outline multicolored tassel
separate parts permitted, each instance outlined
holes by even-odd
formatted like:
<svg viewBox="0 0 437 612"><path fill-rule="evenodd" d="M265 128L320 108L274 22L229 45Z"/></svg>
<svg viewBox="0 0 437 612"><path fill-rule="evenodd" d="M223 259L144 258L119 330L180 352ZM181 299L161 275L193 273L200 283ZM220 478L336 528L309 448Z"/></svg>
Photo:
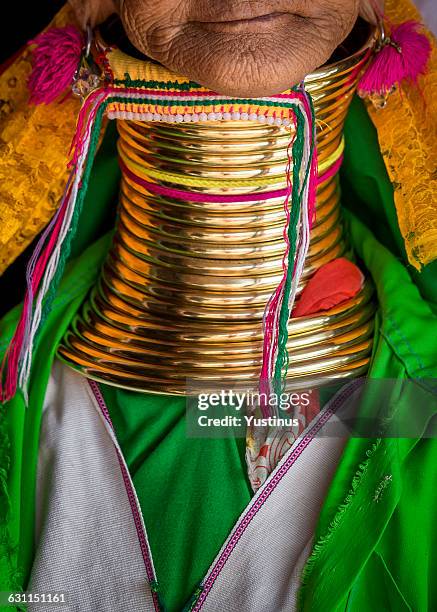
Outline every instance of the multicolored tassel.
<svg viewBox="0 0 437 612"><path fill-rule="evenodd" d="M286 225L284 229L284 238L286 246L283 261L283 277L278 287L268 302L264 315L263 360L260 378L260 399L269 397L273 393L279 393L288 368L288 354L287 350L288 332L288 324L303 271L309 247L311 226L314 220L316 191L318 181L317 170L317 157L315 145L316 135L316 127L312 102L303 85L299 91L300 104L297 105L295 112L295 136L292 145L292 156L288 150L287 178L289 193L284 202ZM260 407L264 416L269 416L269 409L266 402L262 401ZM290 172L291 162L293 166L293 176L291 181ZM291 212L289 206L291 200Z"/></svg>
<svg viewBox="0 0 437 612"><path fill-rule="evenodd" d="M0 395L0 401L6 401L15 395L18 385L26 395L36 335L50 305L50 296L54 294L68 256L86 191L94 155L97 148L104 108L104 104L107 94L103 91L98 91L87 99L80 112L77 132L75 138L71 172L57 212L39 240L27 268L26 278L27 288L21 316L14 335L6 354L2 366L2 387Z"/></svg>

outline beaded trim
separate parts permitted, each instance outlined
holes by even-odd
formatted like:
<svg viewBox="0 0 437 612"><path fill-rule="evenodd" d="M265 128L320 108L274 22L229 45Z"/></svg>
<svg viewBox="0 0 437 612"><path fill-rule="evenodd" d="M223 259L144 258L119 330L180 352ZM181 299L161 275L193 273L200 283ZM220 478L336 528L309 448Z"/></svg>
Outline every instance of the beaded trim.
<svg viewBox="0 0 437 612"><path fill-rule="evenodd" d="M201 97L195 92L187 96L169 96L162 91L150 94L150 82L143 82L143 88L133 90L129 88L111 88L107 90L115 98L108 104L107 115L110 119L123 119L143 121L159 121L171 123L219 121L256 121L263 124L283 126L289 126L292 122L295 104L290 100L296 96L272 98L248 99L239 99L210 95ZM125 94L129 94L129 100L122 99Z"/></svg>
<svg viewBox="0 0 437 612"><path fill-rule="evenodd" d="M122 110L124 105L120 105L120 108L116 110L109 110L107 115L109 119L122 119L140 121L158 121L170 123L195 122L218 121L222 120L227 121L246 121L251 120L264 124L289 126L291 122L288 118L275 117L271 115L252 113L250 115L246 112L220 112L183 113L171 114L167 113L130 111Z"/></svg>

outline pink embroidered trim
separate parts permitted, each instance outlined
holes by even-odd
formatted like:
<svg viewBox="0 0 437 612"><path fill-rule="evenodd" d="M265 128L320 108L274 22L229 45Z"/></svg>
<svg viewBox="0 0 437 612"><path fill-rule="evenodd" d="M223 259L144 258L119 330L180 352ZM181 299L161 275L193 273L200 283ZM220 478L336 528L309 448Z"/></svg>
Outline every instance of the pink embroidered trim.
<svg viewBox="0 0 437 612"><path fill-rule="evenodd" d="M182 97L183 98L210 98L231 99L231 97L222 95L212 91L178 91L164 90L150 89L138 87L126 87L110 86L105 88L112 93L116 94L120 92L139 95L149 95L158 98ZM261 107L264 100L295 100L296 96L296 92L292 92L288 93L282 93L258 99Z"/></svg>
<svg viewBox="0 0 437 612"><path fill-rule="evenodd" d="M357 379L343 390L325 411L317 422L305 436L279 469L266 484L253 504L246 513L240 520L236 528L222 552L201 586L203 587L198 600L190 612L198 612L202 607L215 582L238 542L251 522L275 489L286 474L321 429L329 420L334 414L345 398L347 396L363 383L361 379Z"/></svg>
<svg viewBox="0 0 437 612"><path fill-rule="evenodd" d="M127 494L133 517L146 570L147 577L150 583L156 583L157 581L151 557L149 546L141 518L141 514L128 470L125 463L124 459L117 446L115 448ZM95 381L88 380L88 382L103 416L113 432L115 433L113 425L107 408L105 402L98 385ZM160 609L157 592L151 589L155 610L160 612Z"/></svg>

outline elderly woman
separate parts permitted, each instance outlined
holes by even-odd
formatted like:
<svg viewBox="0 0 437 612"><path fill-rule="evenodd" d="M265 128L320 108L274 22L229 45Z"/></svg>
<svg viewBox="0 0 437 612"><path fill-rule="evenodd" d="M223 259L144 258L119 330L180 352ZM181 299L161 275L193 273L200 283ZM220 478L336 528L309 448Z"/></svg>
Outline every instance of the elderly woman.
<svg viewBox="0 0 437 612"><path fill-rule="evenodd" d="M433 39L415 22L419 14L409 2L334 1L72 0L55 19L53 26L5 68L0 80L2 111L0 264L2 272L43 229L27 269L25 301L1 322L3 360L0 423L0 604L46 610L188 610L257 612L298 610L435 610L435 472L437 446L431 430L436 411L434 378L437 374L435 154L435 54L429 59Z"/></svg>

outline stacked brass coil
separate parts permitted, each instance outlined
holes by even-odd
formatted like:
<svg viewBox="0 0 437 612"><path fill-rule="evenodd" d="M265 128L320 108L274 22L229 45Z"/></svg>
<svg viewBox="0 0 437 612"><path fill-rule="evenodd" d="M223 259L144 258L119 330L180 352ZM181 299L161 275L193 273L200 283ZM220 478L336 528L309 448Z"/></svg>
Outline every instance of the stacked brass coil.
<svg viewBox="0 0 437 612"><path fill-rule="evenodd" d="M188 380L192 384L256 384L260 373L262 348L262 319L267 300L282 278L284 213L283 198L263 199L264 192L285 187L286 150L290 140L290 128L242 121L173 124L126 121L118 121L120 155L126 161L172 174L173 181L152 180L166 187L181 189L181 177L222 180L223 188L207 186L206 182L183 189L198 194L233 194L236 201L222 203L157 196L123 172L117 230L98 283L68 330L58 352L60 358L89 377L116 385L147 392L185 394ZM324 377L343 378L365 374L372 349L374 307L371 284L367 280L361 292L349 301L321 315L292 319L289 326L289 379L295 388L319 383ZM307 86L314 99L318 124L318 153L321 166L341 147L344 118L365 56L363 52L309 76ZM317 269L335 258L351 255L342 227L338 177L334 175L318 185L316 208L317 216L299 292ZM253 185L229 186L229 179L252 179ZM257 178L278 177L274 184L259 186ZM240 194L257 194L255 201L237 200Z"/></svg>

